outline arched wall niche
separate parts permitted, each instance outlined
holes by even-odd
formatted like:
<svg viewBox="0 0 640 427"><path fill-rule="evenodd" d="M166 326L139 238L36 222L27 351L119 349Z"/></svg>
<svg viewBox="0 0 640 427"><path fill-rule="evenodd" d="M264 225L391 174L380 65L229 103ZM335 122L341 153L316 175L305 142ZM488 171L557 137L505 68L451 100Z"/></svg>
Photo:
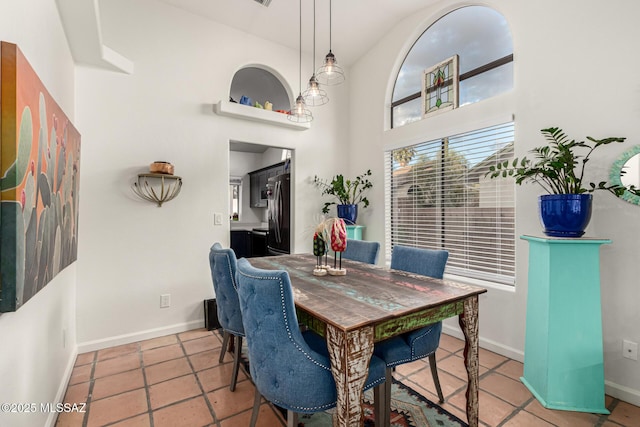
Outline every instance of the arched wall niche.
<svg viewBox="0 0 640 427"><path fill-rule="evenodd" d="M250 64L242 67L234 74L230 87L229 97L238 103L243 95L252 99L253 103L257 102L264 106L267 101L273 104L273 110L289 110L293 99L293 92L282 75L272 68L262 64Z"/></svg>

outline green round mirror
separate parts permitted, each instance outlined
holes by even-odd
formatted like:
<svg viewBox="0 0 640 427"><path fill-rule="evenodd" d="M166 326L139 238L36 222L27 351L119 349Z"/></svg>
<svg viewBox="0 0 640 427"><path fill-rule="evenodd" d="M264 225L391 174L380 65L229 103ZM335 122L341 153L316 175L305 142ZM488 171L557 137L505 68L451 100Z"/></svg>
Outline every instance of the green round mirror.
<svg viewBox="0 0 640 427"><path fill-rule="evenodd" d="M636 145L629 150L623 153L614 163L611 169L610 178L611 183L627 187L633 186L637 189L640 188L640 145ZM621 198L633 204L640 205L640 196L626 190Z"/></svg>

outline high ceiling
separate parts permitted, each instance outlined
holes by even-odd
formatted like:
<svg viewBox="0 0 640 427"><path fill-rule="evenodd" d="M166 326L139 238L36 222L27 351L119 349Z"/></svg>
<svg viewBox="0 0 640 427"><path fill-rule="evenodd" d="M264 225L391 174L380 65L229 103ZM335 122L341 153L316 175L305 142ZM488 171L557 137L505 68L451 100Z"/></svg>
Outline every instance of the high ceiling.
<svg viewBox="0 0 640 427"><path fill-rule="evenodd" d="M332 49L341 65L349 65L365 53L396 24L413 13L436 2L436 0L333 0L332 5ZM268 7L263 6L254 0L159 0L179 8L286 46L297 49L299 45L299 0L272 0ZM316 58L322 58L329 50L329 0L316 0ZM314 0L302 0L302 21L303 51L312 52L313 32L313 8Z"/></svg>
<svg viewBox="0 0 640 427"><path fill-rule="evenodd" d="M307 53L313 52L313 12L314 0L272 0L268 8L253 0L156 0L166 4L297 50L299 46L299 6L302 1L302 49ZM349 66L369 50L398 23L415 12L434 3L439 0L334 0L332 4L332 49L341 66ZM74 59L78 63L87 64L132 74L134 67L133 62L103 44L101 30L100 3L107 0L55 0L58 8ZM318 67L329 49L329 0L316 0L316 59Z"/></svg>

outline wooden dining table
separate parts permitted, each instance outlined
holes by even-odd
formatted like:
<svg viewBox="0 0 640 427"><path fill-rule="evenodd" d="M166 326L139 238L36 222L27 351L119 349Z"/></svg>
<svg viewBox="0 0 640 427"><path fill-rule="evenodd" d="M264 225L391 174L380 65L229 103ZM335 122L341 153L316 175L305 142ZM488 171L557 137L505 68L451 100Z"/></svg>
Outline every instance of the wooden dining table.
<svg viewBox="0 0 640 427"><path fill-rule="evenodd" d="M332 371L337 386L337 403L333 418L333 427L361 427L364 423L364 413L362 407L364 395L363 389L368 373L368 366L376 343L398 335L457 315L465 338L464 361L468 377L466 410L469 427L478 426L478 378L479 374L478 351L478 296L487 291L484 288L400 271L343 259L341 266L347 270L344 276L314 276L312 272L316 264L316 257L310 254L294 254L271 257L251 258L250 263L256 268L288 271L294 294L298 321L326 338ZM333 258L328 261L333 266Z"/></svg>

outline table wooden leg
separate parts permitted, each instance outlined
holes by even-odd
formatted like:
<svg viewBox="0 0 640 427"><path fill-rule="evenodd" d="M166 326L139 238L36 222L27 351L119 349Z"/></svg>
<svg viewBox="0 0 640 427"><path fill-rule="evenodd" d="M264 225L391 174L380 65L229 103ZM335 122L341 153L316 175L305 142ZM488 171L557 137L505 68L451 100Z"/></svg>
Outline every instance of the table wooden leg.
<svg viewBox="0 0 640 427"><path fill-rule="evenodd" d="M479 352L478 337L478 296L473 296L464 301L463 313L459 315L459 323L465 338L464 361L468 377L468 384L466 392L467 405L466 410L469 427L477 427L479 406L478 398L479 378L479 361L478 356Z"/></svg>
<svg viewBox="0 0 640 427"><path fill-rule="evenodd" d="M373 351L373 327L368 327L347 333L327 324L327 340L332 372L337 386L337 404L333 419L333 427L361 427L364 423L364 413L362 407L364 393L363 389L368 375L368 368Z"/></svg>

